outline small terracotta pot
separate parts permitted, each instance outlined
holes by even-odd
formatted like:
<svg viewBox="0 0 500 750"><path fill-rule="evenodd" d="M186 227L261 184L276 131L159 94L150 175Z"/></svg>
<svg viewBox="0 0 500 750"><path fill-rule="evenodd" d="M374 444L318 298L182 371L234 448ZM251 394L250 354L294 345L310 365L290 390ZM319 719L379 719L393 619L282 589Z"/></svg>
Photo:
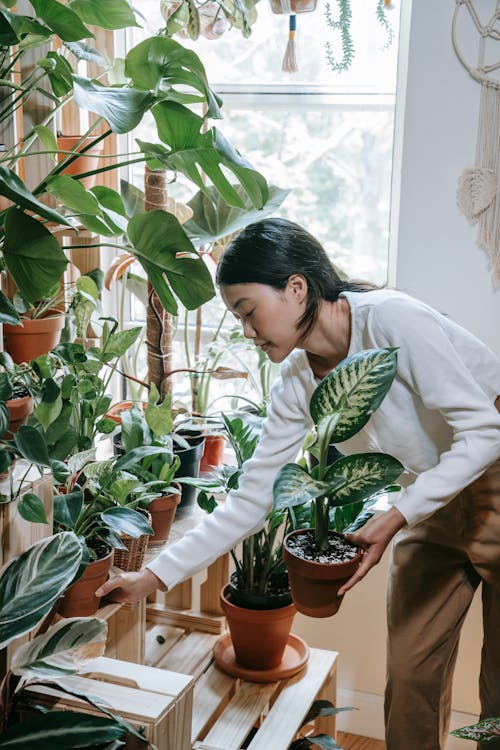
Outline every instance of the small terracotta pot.
<svg viewBox="0 0 500 750"><path fill-rule="evenodd" d="M154 533L149 539L149 546L157 546L165 544L168 540L169 535L174 519L177 507L181 500L181 486L177 483L173 483L179 490L179 492L160 496L156 498L149 504L148 509L151 516L151 523Z"/></svg>
<svg viewBox="0 0 500 750"><path fill-rule="evenodd" d="M275 668L281 663L290 632L296 609L292 604L277 609L265 610L254 610L236 606L231 603L230 588L227 586L222 589L220 598L222 608L226 617L237 662L243 667L255 670L265 670Z"/></svg>
<svg viewBox="0 0 500 750"><path fill-rule="evenodd" d="M283 544L283 558L287 566L293 601L298 612L316 618L328 617L336 613L340 607L343 597L336 595L339 589L356 571L361 561L362 553L361 548L354 558L346 562L336 563L323 563L306 560L296 555L287 548L287 540L292 536L307 533L310 529L293 531L286 536Z"/></svg>
<svg viewBox="0 0 500 750"><path fill-rule="evenodd" d="M107 580L112 563L113 565L114 550L112 549L106 557L97 560L89 563L84 573L78 581L67 589L59 604L58 613L65 617L83 617L92 615L99 609L100 603L100 599L95 596L95 591Z"/></svg>
<svg viewBox="0 0 500 750"><path fill-rule="evenodd" d="M18 430L20 426L26 423L29 416L33 410L33 399L29 394L20 398L7 400L6 403L10 417L8 432L14 434Z"/></svg>
<svg viewBox="0 0 500 750"><path fill-rule="evenodd" d="M120 415L122 411L127 411L133 408L136 405L131 401L122 401L112 405L106 413L106 418L109 418L116 422L116 424L121 425L122 421ZM142 405L145 411L147 404L143 402Z"/></svg>
<svg viewBox="0 0 500 750"><path fill-rule="evenodd" d="M225 445L225 435L215 434L206 434L204 448L200 463L200 473L209 472L212 467L217 467L222 464L223 460Z"/></svg>
<svg viewBox="0 0 500 750"><path fill-rule="evenodd" d="M65 321L65 316L60 311L50 310L46 317L32 319L28 318L22 318L22 326L15 326L8 324L3 325L6 348L15 363L29 362L30 360L47 353L58 344Z"/></svg>
<svg viewBox="0 0 500 750"><path fill-rule="evenodd" d="M63 170L62 174L66 174L73 176L98 169L101 161L99 157L103 150L104 142L100 141L94 146L87 150L84 154L73 161ZM75 135L73 136L58 136L57 141L58 148L63 152L73 151L77 148L80 150L96 139L93 137L88 137L81 142L81 136ZM87 190L95 185L97 175L92 175L81 179L81 182ZM58 156L58 161L61 161L69 155L61 152Z"/></svg>

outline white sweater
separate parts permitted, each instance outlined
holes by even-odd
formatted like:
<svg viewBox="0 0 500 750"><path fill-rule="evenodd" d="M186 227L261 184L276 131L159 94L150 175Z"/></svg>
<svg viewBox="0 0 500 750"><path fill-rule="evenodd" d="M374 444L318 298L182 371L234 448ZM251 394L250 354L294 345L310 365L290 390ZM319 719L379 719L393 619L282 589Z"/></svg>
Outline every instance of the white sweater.
<svg viewBox="0 0 500 750"><path fill-rule="evenodd" d="M500 415L492 404L500 391L500 362L490 350L470 333L426 305L402 293L385 289L366 292L345 292L351 311L351 337L349 355L364 349L399 346L396 378L383 402L359 434L338 445L341 452L347 454L370 451L381 451L393 455L405 465L405 471L398 481L404 488L394 503L411 527L430 516L486 470L500 455ZM272 389L271 403L261 439L252 459L247 462L237 490L230 493L224 504L176 543L164 551L147 566L170 588L209 564L244 538L259 529L272 505L272 487L277 474L284 464L295 460L304 438L313 425L308 411L310 398L317 384L304 351L296 350L282 363L280 375Z"/></svg>

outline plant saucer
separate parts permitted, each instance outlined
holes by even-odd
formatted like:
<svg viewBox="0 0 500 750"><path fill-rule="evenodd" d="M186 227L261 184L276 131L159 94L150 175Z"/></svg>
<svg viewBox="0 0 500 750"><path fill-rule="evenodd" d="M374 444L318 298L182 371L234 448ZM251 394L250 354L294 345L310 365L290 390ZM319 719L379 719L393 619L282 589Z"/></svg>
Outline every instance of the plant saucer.
<svg viewBox="0 0 500 750"><path fill-rule="evenodd" d="M225 672L233 676L254 682L272 682L290 678L300 671L305 665L309 658L309 647L300 637L290 633L281 663L275 668L264 670L254 670L243 667L236 661L235 654L230 634L225 632L216 642L213 649L213 654L216 664Z"/></svg>

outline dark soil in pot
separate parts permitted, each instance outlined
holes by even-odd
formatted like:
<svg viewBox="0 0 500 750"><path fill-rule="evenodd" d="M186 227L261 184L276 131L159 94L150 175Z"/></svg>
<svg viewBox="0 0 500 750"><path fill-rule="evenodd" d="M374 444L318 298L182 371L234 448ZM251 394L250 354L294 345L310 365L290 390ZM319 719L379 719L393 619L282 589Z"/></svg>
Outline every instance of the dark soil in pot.
<svg viewBox="0 0 500 750"><path fill-rule="evenodd" d="M238 586L236 573L232 573L229 586L230 599L234 605L241 607L260 610L275 609L287 606L292 602L290 587L287 576L284 580L278 582L274 585L269 586L267 594L256 593L250 590L240 589Z"/></svg>
<svg viewBox="0 0 500 750"><path fill-rule="evenodd" d="M313 530L306 529L294 531L286 537L283 546L283 557L287 566L293 601L298 611L311 617L327 617L336 613L340 607L343 597L338 596L338 590L356 571L362 559L362 550L349 543L343 536L329 531L329 549L322 554L316 546Z"/></svg>

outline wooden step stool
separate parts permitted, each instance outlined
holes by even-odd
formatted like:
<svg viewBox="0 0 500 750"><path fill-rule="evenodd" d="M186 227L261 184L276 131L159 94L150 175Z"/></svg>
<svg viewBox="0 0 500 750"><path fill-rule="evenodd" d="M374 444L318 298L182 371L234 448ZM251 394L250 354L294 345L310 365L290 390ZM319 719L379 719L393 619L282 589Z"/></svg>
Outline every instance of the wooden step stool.
<svg viewBox="0 0 500 750"><path fill-rule="evenodd" d="M192 677L112 659L100 656L89 664L84 676L69 676L60 679L61 684L92 695L99 699L115 713L123 717L138 729L144 727L146 737L160 750L191 750L191 732L193 681ZM54 710L73 710L96 715L103 715L94 707L82 700L44 685L36 685L24 692L26 702L49 707Z"/></svg>

